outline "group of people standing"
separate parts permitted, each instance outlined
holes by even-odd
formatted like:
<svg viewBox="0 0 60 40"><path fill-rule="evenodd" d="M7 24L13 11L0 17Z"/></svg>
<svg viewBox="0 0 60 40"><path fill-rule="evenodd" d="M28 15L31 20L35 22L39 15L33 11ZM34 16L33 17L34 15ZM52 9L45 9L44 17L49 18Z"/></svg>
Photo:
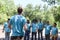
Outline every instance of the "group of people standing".
<svg viewBox="0 0 60 40"><path fill-rule="evenodd" d="M5 30L5 40L9 40L11 31L12 32L12 35L11 35L11 40L30 40L31 39L31 40L43 40L43 29L45 28L45 38L46 40L50 40L50 37L52 37L52 40L57 40L58 37L58 30L56 26L57 24L55 23L53 25L50 25L49 21L42 22L41 19L37 19L36 17L35 19L32 20L32 21L30 22L30 20L28 20L22 14L23 9L20 7L17 9L18 14L11 17L10 19L8 19L8 21L4 23L4 27L3 30ZM32 35L31 35L32 37L30 38L30 32ZM38 39L37 39L37 36L36 35L38 33ZM32 27L32 30L31 30ZM52 34L50 35L50 34ZM12 31L11 30L12 30ZM51 33L50 33L51 32ZM24 39L23 39L24 38Z"/></svg>

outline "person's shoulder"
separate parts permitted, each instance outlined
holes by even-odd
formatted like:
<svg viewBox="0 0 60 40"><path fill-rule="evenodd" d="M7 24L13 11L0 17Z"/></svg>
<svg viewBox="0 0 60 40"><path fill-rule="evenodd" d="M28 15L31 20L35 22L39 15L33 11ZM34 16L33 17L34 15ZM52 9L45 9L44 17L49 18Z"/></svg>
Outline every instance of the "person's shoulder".
<svg viewBox="0 0 60 40"><path fill-rule="evenodd" d="M27 25L32 25L30 23Z"/></svg>
<svg viewBox="0 0 60 40"><path fill-rule="evenodd" d="M23 16L22 17L23 19L27 19Z"/></svg>
<svg viewBox="0 0 60 40"><path fill-rule="evenodd" d="M6 22L3 24L6 25L8 23Z"/></svg>
<svg viewBox="0 0 60 40"><path fill-rule="evenodd" d="M51 26L50 23L49 26Z"/></svg>
<svg viewBox="0 0 60 40"><path fill-rule="evenodd" d="M36 23L39 25L41 23Z"/></svg>
<svg viewBox="0 0 60 40"><path fill-rule="evenodd" d="M46 27L47 25L48 24L43 25Z"/></svg>
<svg viewBox="0 0 60 40"><path fill-rule="evenodd" d="M48 25L51 27L52 27L52 25Z"/></svg>
<svg viewBox="0 0 60 40"><path fill-rule="evenodd" d="M11 17L10 20L14 18L15 15Z"/></svg>
<svg viewBox="0 0 60 40"><path fill-rule="evenodd" d="M53 29L55 27L52 26L51 28Z"/></svg>
<svg viewBox="0 0 60 40"><path fill-rule="evenodd" d="M15 16L10 17L13 18Z"/></svg>
<svg viewBox="0 0 60 40"><path fill-rule="evenodd" d="M22 20L26 20L27 19L23 16L21 16Z"/></svg>
<svg viewBox="0 0 60 40"><path fill-rule="evenodd" d="M30 23L33 25L35 23Z"/></svg>
<svg viewBox="0 0 60 40"><path fill-rule="evenodd" d="M39 21L38 25L42 25L41 21L40 23Z"/></svg>
<svg viewBox="0 0 60 40"><path fill-rule="evenodd" d="M43 22L40 23L43 24Z"/></svg>
<svg viewBox="0 0 60 40"><path fill-rule="evenodd" d="M38 23L35 24L38 25Z"/></svg>

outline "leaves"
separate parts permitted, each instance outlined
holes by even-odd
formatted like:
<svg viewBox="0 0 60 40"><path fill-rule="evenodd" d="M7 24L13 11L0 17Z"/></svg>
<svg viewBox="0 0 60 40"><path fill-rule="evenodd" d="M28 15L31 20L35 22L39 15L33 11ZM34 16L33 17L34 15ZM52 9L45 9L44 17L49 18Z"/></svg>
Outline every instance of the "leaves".
<svg viewBox="0 0 60 40"><path fill-rule="evenodd" d="M54 6L49 9L47 8L49 7L44 5L43 9L44 7L44 10L42 10L41 11L40 6L36 5L35 7L31 6L31 4L27 4L29 5L25 7L27 8L24 8L24 13L25 17L27 17L31 20L35 18L38 19L47 20L51 21L52 24L53 22L57 21L55 22L59 21L60 23L60 17L59 19L60 15L60 6L56 7L58 6ZM30 7L29 8L29 6L30 6Z"/></svg>
<svg viewBox="0 0 60 40"><path fill-rule="evenodd" d="M16 11L16 6L15 6L13 1L11 0L0 0L0 23L5 23L3 22L7 21L8 17L14 15Z"/></svg>
<svg viewBox="0 0 60 40"><path fill-rule="evenodd" d="M58 6L54 6L49 9L48 10L48 6L44 5L43 8L43 10L42 10L40 5L36 5L35 8L32 4L28 4L24 9L24 10L23 14L26 18L31 20L35 18L45 20L47 20L51 21L52 24L54 21L58 22L56 21L60 22L60 17L59 19L60 15L60 6L56 7ZM0 0L0 21L1 19L0 23L4 23L7 19L13 15L15 15L17 13L17 9L16 11L17 7L14 3L13 0ZM43 0L51 3L52 0L46 1L48 0ZM3 16L2 17L2 15L3 15Z"/></svg>

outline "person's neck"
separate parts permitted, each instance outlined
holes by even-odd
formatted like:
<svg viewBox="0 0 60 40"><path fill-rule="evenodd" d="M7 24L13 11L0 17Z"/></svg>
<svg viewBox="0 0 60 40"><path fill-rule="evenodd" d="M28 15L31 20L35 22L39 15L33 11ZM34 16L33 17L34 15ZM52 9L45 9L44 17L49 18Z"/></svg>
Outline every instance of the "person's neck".
<svg viewBox="0 0 60 40"><path fill-rule="evenodd" d="M23 14L19 14L17 15L21 15Z"/></svg>
<svg viewBox="0 0 60 40"><path fill-rule="evenodd" d="M41 21L40 20L40 22L41 22Z"/></svg>
<svg viewBox="0 0 60 40"><path fill-rule="evenodd" d="M56 27L55 25L54 27Z"/></svg>
<svg viewBox="0 0 60 40"><path fill-rule="evenodd" d="M55 26L54 28L56 28Z"/></svg>
<svg viewBox="0 0 60 40"><path fill-rule="evenodd" d="M49 25L51 24L46 24Z"/></svg>

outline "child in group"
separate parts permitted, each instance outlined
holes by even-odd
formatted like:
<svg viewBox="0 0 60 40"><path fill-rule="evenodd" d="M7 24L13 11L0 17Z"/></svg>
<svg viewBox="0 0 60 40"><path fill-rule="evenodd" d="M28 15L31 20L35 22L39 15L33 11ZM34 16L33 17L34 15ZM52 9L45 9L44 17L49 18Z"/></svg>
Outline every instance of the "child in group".
<svg viewBox="0 0 60 40"><path fill-rule="evenodd" d="M36 38L36 36L38 28L37 19L33 19L31 26L32 26L32 40L38 40ZM35 39L34 38L35 36Z"/></svg>
<svg viewBox="0 0 60 40"><path fill-rule="evenodd" d="M39 26L38 31L38 40L41 40L39 39L43 40L43 32L42 34L43 28L43 23L40 18L38 25ZM41 35L41 39L40 37Z"/></svg>
<svg viewBox="0 0 60 40"><path fill-rule="evenodd" d="M11 32L8 26L10 19L8 19L8 21L4 23L3 32L5 31L5 40L9 40L10 36L10 32Z"/></svg>
<svg viewBox="0 0 60 40"><path fill-rule="evenodd" d="M58 36L58 28L55 26L58 24L54 23L52 29L52 40L57 40Z"/></svg>
<svg viewBox="0 0 60 40"><path fill-rule="evenodd" d="M27 20L27 30L25 31L25 35L24 40L29 40L30 36L30 29L31 27L30 22L31 21Z"/></svg>
<svg viewBox="0 0 60 40"><path fill-rule="evenodd" d="M45 38L46 40L50 40L50 36L51 26L49 23L49 21L47 21L45 25Z"/></svg>

